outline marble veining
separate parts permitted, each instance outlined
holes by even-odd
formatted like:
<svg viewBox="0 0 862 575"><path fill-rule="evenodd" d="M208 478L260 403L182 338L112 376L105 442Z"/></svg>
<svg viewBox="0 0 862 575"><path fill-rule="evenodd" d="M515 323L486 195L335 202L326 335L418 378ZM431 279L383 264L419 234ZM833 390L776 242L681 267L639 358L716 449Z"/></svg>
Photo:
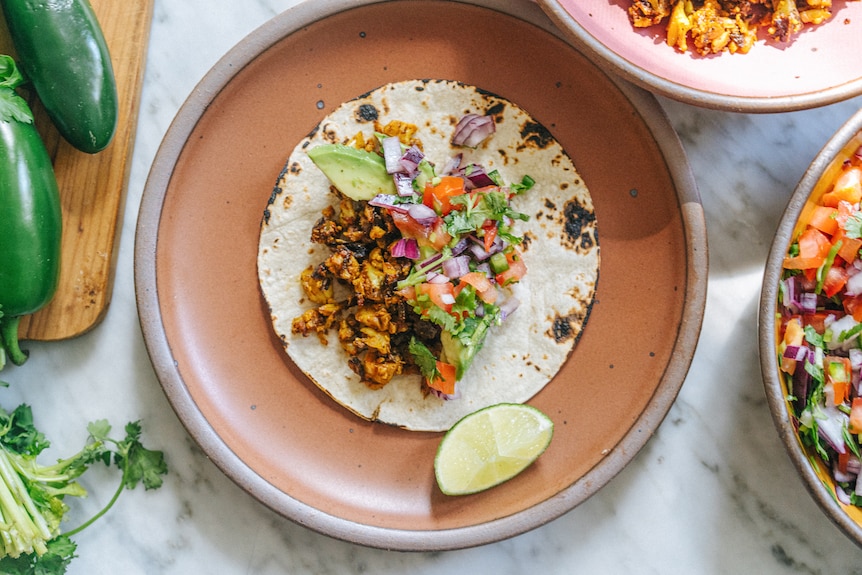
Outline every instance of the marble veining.
<svg viewBox="0 0 862 575"><path fill-rule="evenodd" d="M592 573L651 574L862 574L861 550L828 521L802 486L773 428L762 388L756 345L756 316L763 267L782 209L811 159L840 125L862 105L862 97L805 112L753 115L708 111L659 97L682 142L698 184L706 214L710 255L709 289L702 334L689 376L667 418L634 461L597 494L556 521L510 540L473 549L443 553L397 553L365 548L322 536L276 515L233 484L194 444L169 406L150 365L137 322L133 280L133 244L138 205L155 152L179 107L210 67L249 32L299 0L250 0L245 2L188 0L156 3L112 304L102 325L80 338L59 343L29 344L33 355L25 368L7 368L4 405L34 402L37 420L60 454L76 449L85 438L84 422L109 415L115 426L142 419L149 443L165 448L172 470L160 492L128 491L107 517L76 538L80 550L69 571L72 575L307 574L321 575L355 573L435 575L447 573L548 574ZM91 498L74 504L79 517L99 508L114 489L110 475L97 473L88 482ZM70 410L82 429L69 429Z"/></svg>

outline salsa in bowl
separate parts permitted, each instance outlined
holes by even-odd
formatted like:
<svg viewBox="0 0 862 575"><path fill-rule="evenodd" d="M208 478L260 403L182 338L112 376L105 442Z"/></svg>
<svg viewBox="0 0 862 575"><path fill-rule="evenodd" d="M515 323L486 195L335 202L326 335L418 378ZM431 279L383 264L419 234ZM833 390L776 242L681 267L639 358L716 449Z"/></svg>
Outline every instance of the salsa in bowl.
<svg viewBox="0 0 862 575"><path fill-rule="evenodd" d="M858 544L862 545L862 361L862 206L862 109L835 134L811 164L795 190L780 223L767 261L760 304L759 334L762 375L774 424L805 486L830 519Z"/></svg>

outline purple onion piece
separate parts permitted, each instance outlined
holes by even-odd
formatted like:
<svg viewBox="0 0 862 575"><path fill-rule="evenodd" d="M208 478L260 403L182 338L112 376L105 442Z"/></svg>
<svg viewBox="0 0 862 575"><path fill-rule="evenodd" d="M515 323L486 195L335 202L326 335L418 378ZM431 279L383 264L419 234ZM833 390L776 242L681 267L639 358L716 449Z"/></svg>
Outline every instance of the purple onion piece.
<svg viewBox="0 0 862 575"><path fill-rule="evenodd" d="M456 127L451 140L453 145L469 147L475 148L496 131L495 119L491 116L482 116L475 114L465 114L459 121Z"/></svg>
<svg viewBox="0 0 862 575"><path fill-rule="evenodd" d="M370 205L402 213L408 213L409 204L397 204L398 196L387 194L379 194L367 202Z"/></svg>
<svg viewBox="0 0 862 575"><path fill-rule="evenodd" d="M470 260L469 256L463 255L459 255L451 258L443 262L442 267L444 274L451 278L459 278L468 273L469 273L469 264Z"/></svg>
<svg viewBox="0 0 862 575"><path fill-rule="evenodd" d="M408 207L408 213L416 222L425 227L433 225L438 219L437 213L431 208L423 204L410 204Z"/></svg>
<svg viewBox="0 0 862 575"><path fill-rule="evenodd" d="M508 298L499 305L501 317L501 320L505 321L507 317L516 311L520 305L520 301L514 296L511 296Z"/></svg>
<svg viewBox="0 0 862 575"><path fill-rule="evenodd" d="M406 171L400 162L402 156L401 143L397 137L385 137L381 141L386 169L389 174Z"/></svg>
<svg viewBox="0 0 862 575"><path fill-rule="evenodd" d="M393 180L395 184L397 192L400 197L407 197L416 195L413 186L413 177L404 172L399 172L394 174L393 175Z"/></svg>
<svg viewBox="0 0 862 575"><path fill-rule="evenodd" d="M418 259L420 254L418 244L416 240L412 238L401 238L392 246L391 253L393 257L405 257L414 260Z"/></svg>

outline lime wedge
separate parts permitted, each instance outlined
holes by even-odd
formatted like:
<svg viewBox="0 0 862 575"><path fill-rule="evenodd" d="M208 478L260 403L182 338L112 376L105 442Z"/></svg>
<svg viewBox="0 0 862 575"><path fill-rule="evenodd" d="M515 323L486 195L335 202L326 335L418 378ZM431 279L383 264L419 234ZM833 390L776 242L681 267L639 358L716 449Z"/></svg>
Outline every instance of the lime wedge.
<svg viewBox="0 0 862 575"><path fill-rule="evenodd" d="M541 411L528 405L504 403L487 407L465 416L450 428L439 445L435 460L435 473L438 485L443 493L449 495L463 495L475 493L493 487L514 477L536 460L547 449L553 434L553 422Z"/></svg>

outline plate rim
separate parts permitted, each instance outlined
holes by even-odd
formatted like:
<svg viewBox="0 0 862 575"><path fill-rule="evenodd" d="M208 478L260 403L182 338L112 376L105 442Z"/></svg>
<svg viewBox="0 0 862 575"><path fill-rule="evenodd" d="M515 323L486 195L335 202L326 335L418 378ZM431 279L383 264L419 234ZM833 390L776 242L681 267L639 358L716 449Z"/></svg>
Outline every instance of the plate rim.
<svg viewBox="0 0 862 575"><path fill-rule="evenodd" d="M681 102L708 109L744 113L775 113L799 111L833 104L862 95L862 76L846 83L812 92L780 96L764 96L750 97L729 95L698 89L666 79L627 60L603 44L578 23L562 5L560 0L535 0L564 35L583 52L595 54L612 68L615 73L644 89Z"/></svg>
<svg viewBox="0 0 862 575"><path fill-rule="evenodd" d="M156 259L159 225L144 225L148 214L161 216L164 200L176 163L199 119L212 99L260 53L303 28L346 10L382 3L388 0L307 0L273 17L236 44L208 71L181 106L156 153L142 196L135 233L134 268L137 306L146 349L171 406L190 435L223 473L257 500L291 521L325 535L370 547L408 551L438 551L473 547L513 537L552 521L577 506L616 476L634 457L653 435L642 430L655 430L664 419L683 385L695 351L705 308L708 262L706 228L700 197L683 148L663 109L651 93L605 73L639 113L660 149L676 191L688 253L685 294L677 339L654 395L626 433L599 465L549 499L518 513L476 525L431 531L389 528L353 522L321 511L285 493L261 477L232 451L204 417L176 370L163 326L156 281ZM458 3L482 7L524 20L566 41L536 4L523 0L449 0ZM584 484L591 486L588 495L583 492Z"/></svg>

